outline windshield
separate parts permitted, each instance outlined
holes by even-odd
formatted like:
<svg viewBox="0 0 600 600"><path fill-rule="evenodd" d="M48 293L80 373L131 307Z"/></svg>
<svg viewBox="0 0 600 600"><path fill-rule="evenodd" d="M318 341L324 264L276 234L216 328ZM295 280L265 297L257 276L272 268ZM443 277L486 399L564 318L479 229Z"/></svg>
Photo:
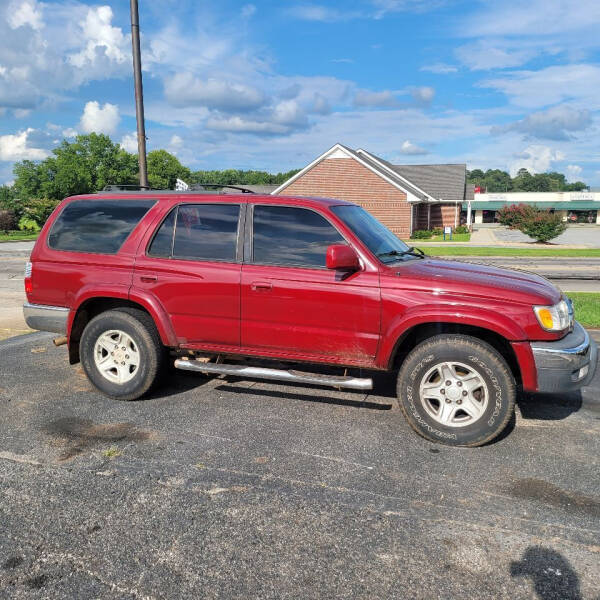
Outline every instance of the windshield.
<svg viewBox="0 0 600 600"><path fill-rule="evenodd" d="M410 251L409 247L367 211L358 206L349 205L331 206L332 210L382 262L386 264L416 257L410 254L404 254Z"/></svg>

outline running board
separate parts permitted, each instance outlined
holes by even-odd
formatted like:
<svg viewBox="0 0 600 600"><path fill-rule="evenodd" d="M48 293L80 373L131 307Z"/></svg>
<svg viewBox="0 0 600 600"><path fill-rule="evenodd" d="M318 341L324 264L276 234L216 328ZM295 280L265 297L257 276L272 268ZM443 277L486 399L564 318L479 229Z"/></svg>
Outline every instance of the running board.
<svg viewBox="0 0 600 600"><path fill-rule="evenodd" d="M177 359L174 364L176 368L188 371L216 374L222 374L240 377L263 379L318 385L357 390L371 390L373 386L372 378L357 378L353 377L298 373L293 371L249 366L211 363L205 363L194 360Z"/></svg>

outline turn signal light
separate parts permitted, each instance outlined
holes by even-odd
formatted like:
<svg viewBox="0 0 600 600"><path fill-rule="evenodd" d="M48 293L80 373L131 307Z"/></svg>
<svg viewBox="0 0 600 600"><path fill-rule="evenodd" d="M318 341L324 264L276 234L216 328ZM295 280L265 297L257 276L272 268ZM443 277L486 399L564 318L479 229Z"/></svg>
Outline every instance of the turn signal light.
<svg viewBox="0 0 600 600"><path fill-rule="evenodd" d="M569 306L565 300L562 300L554 306L534 306L533 309L540 325L545 331L563 331L569 327L571 318L569 310Z"/></svg>

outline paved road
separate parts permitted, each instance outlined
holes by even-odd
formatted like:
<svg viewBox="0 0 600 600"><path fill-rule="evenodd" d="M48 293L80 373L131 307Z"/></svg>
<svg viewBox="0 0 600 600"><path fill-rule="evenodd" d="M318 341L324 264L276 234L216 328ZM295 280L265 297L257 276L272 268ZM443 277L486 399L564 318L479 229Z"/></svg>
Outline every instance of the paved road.
<svg viewBox="0 0 600 600"><path fill-rule="evenodd" d="M67 367L65 347L53 348L48 335L34 334L0 343L0 597L23 598L394 598L597 599L600 595L600 377L584 393L558 398L520 399L516 425L499 441L480 449L453 449L428 443L410 431L393 400L393 379L379 378L374 395L179 374L148 400L127 403L108 400L92 390L78 367Z"/></svg>

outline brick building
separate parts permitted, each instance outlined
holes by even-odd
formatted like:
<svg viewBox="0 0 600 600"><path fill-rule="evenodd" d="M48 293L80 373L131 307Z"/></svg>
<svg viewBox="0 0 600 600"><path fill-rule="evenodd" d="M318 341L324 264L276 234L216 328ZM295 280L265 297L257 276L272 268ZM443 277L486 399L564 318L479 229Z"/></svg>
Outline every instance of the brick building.
<svg viewBox="0 0 600 600"><path fill-rule="evenodd" d="M316 196L344 199L363 206L399 237L408 238L413 230L447 226L455 227L460 223L461 204L472 197L472 186L466 185L466 164L426 165L394 165L362 149L354 150L340 144L336 144L271 193L279 195Z"/></svg>

